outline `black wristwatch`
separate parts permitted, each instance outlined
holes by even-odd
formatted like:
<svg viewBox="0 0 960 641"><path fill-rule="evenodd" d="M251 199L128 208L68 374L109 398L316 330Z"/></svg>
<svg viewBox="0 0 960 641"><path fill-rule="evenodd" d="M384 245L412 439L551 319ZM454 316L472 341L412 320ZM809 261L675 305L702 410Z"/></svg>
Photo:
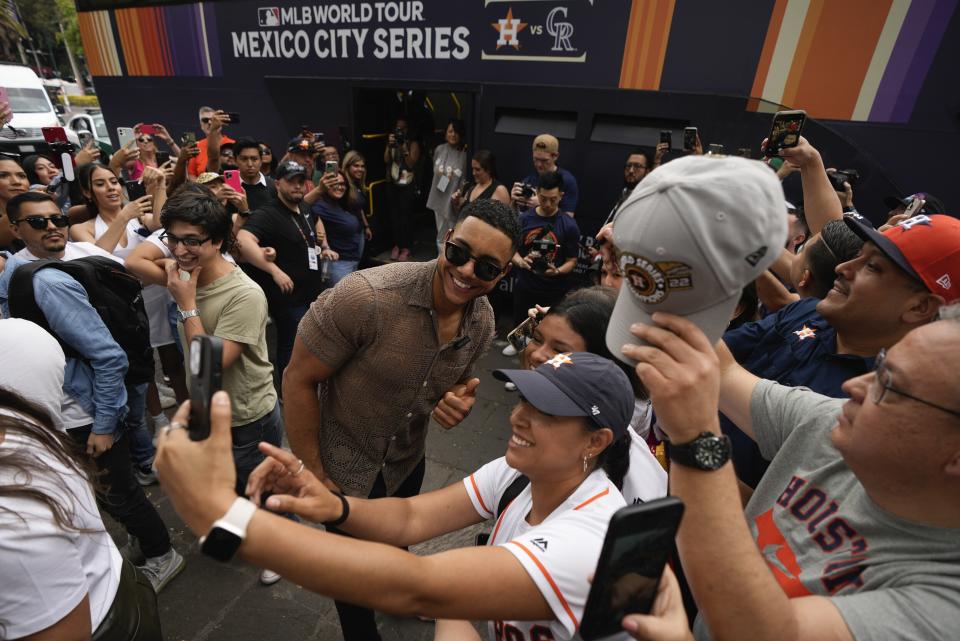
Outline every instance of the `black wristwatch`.
<svg viewBox="0 0 960 641"><path fill-rule="evenodd" d="M726 435L717 435L705 430L692 441L682 444L666 443L666 451L670 460L681 465L705 471L713 471L719 469L730 460L732 448L730 438Z"/></svg>

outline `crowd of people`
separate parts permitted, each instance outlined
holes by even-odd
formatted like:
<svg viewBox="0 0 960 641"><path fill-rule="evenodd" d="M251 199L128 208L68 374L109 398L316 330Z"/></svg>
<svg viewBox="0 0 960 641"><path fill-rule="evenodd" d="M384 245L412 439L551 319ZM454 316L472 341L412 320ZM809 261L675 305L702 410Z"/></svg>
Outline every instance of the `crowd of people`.
<svg viewBox="0 0 960 641"><path fill-rule="evenodd" d="M851 184L836 179L806 138L774 155L783 165L707 153L629 150L622 186L589 252L581 241L578 179L560 164L560 140L546 132L531 141L531 175L503 183L491 150L467 151L465 123L452 118L432 151L414 135L405 115L385 137L386 186L378 195L384 264L362 269L374 234L366 158L304 128L280 157L241 129L223 110L199 108L200 139L175 140L161 124L136 124L134 141L105 159L93 147L75 151L76 180L67 181L56 157L0 155L0 578L0 639L163 639L156 597L187 564L143 487L158 483L207 555L224 562L240 557L258 567L265 587L284 579L334 599L345 640L379 639L374 610L434 620L437 641L479 638L473 623L486 621L493 641L576 639L610 519L619 509L673 495L686 509L651 611L631 614L619 622L626 637L649 641L949 639L960 629L960 237L960 222L926 191L894 196L879 228L854 208ZM489 295L505 277L513 279L513 331L504 353L519 365L492 373L517 399L509 418L507 451L458 483L423 494L427 428L460 429L477 403L481 360L498 333ZM190 343L204 334L222 343L221 390L210 399L210 438L190 439ZM406 547L490 520L486 543L418 557ZM436 259L410 260L421 185L436 224ZM786 203L780 180L799 171L804 202ZM101 510L124 528L120 547L106 531ZM592 283L576 270L584 256L596 266Z"/></svg>

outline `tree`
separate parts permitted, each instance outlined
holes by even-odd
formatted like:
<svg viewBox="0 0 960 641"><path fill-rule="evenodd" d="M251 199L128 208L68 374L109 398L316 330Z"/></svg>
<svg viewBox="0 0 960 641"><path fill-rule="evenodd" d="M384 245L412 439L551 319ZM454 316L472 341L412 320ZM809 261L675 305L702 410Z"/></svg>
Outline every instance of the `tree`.
<svg viewBox="0 0 960 641"><path fill-rule="evenodd" d="M56 4L59 14L63 29L63 36L66 46L70 48L74 54L80 57L84 57L83 45L79 27L75 4L73 0L56 0Z"/></svg>

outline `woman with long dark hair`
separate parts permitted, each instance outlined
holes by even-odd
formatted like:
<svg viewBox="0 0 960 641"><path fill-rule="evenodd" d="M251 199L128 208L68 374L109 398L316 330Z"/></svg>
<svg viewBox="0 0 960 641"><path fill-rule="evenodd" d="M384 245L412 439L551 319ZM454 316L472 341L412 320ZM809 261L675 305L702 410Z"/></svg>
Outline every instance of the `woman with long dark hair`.
<svg viewBox="0 0 960 641"><path fill-rule="evenodd" d="M496 158L491 151L483 149L476 152L471 161L471 169L472 179L464 184L451 198L451 205L455 211L459 211L462 206L479 199L493 199L510 206L510 195L505 185L497 179Z"/></svg>
<svg viewBox="0 0 960 641"><path fill-rule="evenodd" d="M147 579L122 557L106 530L98 510L91 481L93 474L90 462L79 456L72 440L57 429L63 378L64 355L57 341L35 324L19 319L0 320L0 353L8 366L31 358L29 377L5 377L0 392L0 575L3 587L0 591L0 638L18 639L42 633L44 639L122 639L132 641L158 641L162 639L155 594ZM25 394L38 399L44 406L25 400Z"/></svg>
<svg viewBox="0 0 960 641"><path fill-rule="evenodd" d="M362 211L353 208L349 193L349 182L346 173L340 170L337 174L325 174L315 189L304 198L304 202L310 204L312 213L321 221L326 238L317 237L321 245L321 258L328 261L328 286L333 287L343 278L357 269L363 253L366 226Z"/></svg>

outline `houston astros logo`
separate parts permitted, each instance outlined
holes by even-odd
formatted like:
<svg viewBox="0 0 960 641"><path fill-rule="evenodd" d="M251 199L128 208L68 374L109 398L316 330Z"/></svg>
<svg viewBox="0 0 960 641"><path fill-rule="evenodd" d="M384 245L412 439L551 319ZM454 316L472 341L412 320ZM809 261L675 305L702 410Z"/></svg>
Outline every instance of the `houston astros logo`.
<svg viewBox="0 0 960 641"><path fill-rule="evenodd" d="M641 256L621 251L619 262L620 268L631 290L644 304L658 304L665 300L671 291L689 289L693 288L691 268L684 263L673 261L667 261L655 263Z"/></svg>
<svg viewBox="0 0 960 641"><path fill-rule="evenodd" d="M518 18L513 18L512 7L508 9L507 18L499 19L496 23L492 23L492 27L499 32L496 48L499 49L503 46L512 46L516 49L520 49L519 33L529 25L523 22Z"/></svg>
<svg viewBox="0 0 960 641"><path fill-rule="evenodd" d="M562 365L569 364L574 364L570 357L570 353L561 353L556 355L545 363L551 365L556 369L559 369Z"/></svg>

